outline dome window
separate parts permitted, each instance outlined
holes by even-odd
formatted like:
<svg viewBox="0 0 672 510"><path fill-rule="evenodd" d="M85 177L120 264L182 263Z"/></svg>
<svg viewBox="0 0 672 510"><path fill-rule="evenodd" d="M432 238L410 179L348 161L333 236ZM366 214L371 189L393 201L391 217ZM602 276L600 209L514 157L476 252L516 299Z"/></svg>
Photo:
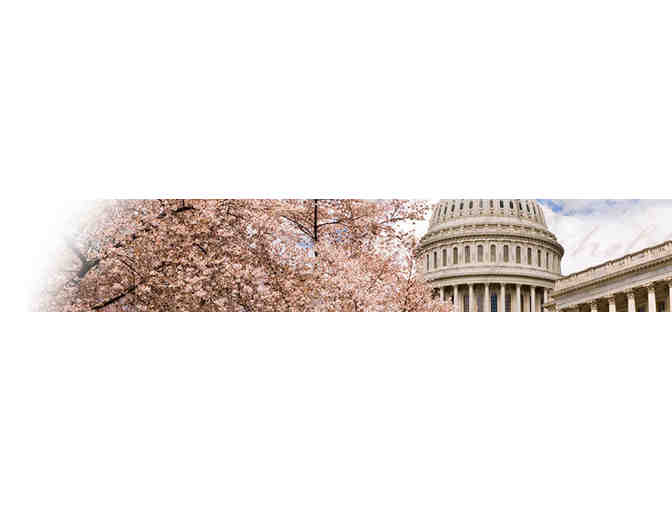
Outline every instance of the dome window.
<svg viewBox="0 0 672 510"><path fill-rule="evenodd" d="M478 262L483 262L484 252L483 246L481 245L479 245L477 249L477 258Z"/></svg>
<svg viewBox="0 0 672 510"><path fill-rule="evenodd" d="M500 208L504 209L502 208L504 208L504 204L503 200L500 200Z"/></svg>
<svg viewBox="0 0 672 510"><path fill-rule="evenodd" d="M461 202L460 205L460 210L463 210L464 206L464 202Z"/></svg>
<svg viewBox="0 0 672 510"><path fill-rule="evenodd" d="M451 208L451 213L454 212L455 208L455 207L454 203Z"/></svg>
<svg viewBox="0 0 672 510"><path fill-rule="evenodd" d="M464 254L465 259L465 263L470 263L470 248L471 247L467 246L465 248L465 256Z"/></svg>
<svg viewBox="0 0 672 510"><path fill-rule="evenodd" d="M504 245L503 250L503 258L505 263L508 263L509 261L509 247L508 245Z"/></svg>
<svg viewBox="0 0 672 510"><path fill-rule="evenodd" d="M490 200L490 208L494 208L494 201L492 200Z"/></svg>
<svg viewBox="0 0 672 510"><path fill-rule="evenodd" d="M458 264L458 248L456 247L454 248L453 249L453 264Z"/></svg>
<svg viewBox="0 0 672 510"><path fill-rule="evenodd" d="M473 207L473 201L470 201L469 204L469 209L472 209Z"/></svg>
<svg viewBox="0 0 672 510"><path fill-rule="evenodd" d="M514 209L514 205L512 201L510 201L510 209Z"/></svg>
<svg viewBox="0 0 672 510"><path fill-rule="evenodd" d="M496 245L492 244L494 245L491 245L490 254L490 262L492 263L496 263Z"/></svg>
<svg viewBox="0 0 672 510"><path fill-rule="evenodd" d="M444 267L447 266L447 250L445 247L442 252L442 264Z"/></svg>
<svg viewBox="0 0 672 510"><path fill-rule="evenodd" d="M483 201L481 198L479 206L482 210L483 206Z"/></svg>

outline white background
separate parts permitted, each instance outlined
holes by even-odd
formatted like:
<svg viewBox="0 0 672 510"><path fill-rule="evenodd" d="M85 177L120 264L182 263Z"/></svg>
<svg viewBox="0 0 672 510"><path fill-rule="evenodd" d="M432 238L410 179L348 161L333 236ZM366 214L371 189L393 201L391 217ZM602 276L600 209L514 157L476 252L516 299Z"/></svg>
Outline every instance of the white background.
<svg viewBox="0 0 672 510"><path fill-rule="evenodd" d="M3 339L0 344L0 464L2 508L532 508L668 508L671 448L669 316L633 314L437 315L92 315L24 314L25 296L64 199L177 196L345 196L414 198L505 195L520 198L670 198L670 14L664 2L411 2L188 2L33 2L5 2L0 13L0 55L3 72L0 121L5 197Z"/></svg>

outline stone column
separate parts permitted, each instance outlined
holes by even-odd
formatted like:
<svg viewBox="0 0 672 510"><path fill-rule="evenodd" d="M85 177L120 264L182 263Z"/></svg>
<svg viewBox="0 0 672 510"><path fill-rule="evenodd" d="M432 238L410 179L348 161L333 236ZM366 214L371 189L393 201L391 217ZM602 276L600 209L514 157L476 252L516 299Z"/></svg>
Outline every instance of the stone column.
<svg viewBox="0 0 672 510"><path fill-rule="evenodd" d="M549 289L545 287L544 290L544 305L548 304L549 300ZM542 309L542 313L544 311L543 307Z"/></svg>
<svg viewBox="0 0 672 510"><path fill-rule="evenodd" d="M520 312L522 311L521 300L521 286L520 284L516 284L516 312Z"/></svg>
<svg viewBox="0 0 672 510"><path fill-rule="evenodd" d="M498 303L498 311L501 312L505 312L505 285L504 283L500 283L500 289Z"/></svg>
<svg viewBox="0 0 672 510"><path fill-rule="evenodd" d="M489 287L489 283L485 283L484 298L484 311L487 312L491 312L491 304Z"/></svg>
<svg viewBox="0 0 672 510"><path fill-rule="evenodd" d="M590 300L590 306L591 312L598 312L598 304L596 300L592 300L591 302Z"/></svg>
<svg viewBox="0 0 672 510"><path fill-rule="evenodd" d="M530 286L531 298L531 307L530 312L536 312L536 287L534 286Z"/></svg>
<svg viewBox="0 0 672 510"><path fill-rule="evenodd" d="M655 287L655 283L652 283L647 285L648 295L648 312L656 312L656 304Z"/></svg>
<svg viewBox="0 0 672 510"><path fill-rule="evenodd" d="M609 312L616 312L616 303L615 301L616 299L614 295L609 295L607 296L609 307Z"/></svg>
<svg viewBox="0 0 672 510"><path fill-rule="evenodd" d="M627 289L626 291L628 302L628 312L636 312L636 306L634 289Z"/></svg>
<svg viewBox="0 0 672 510"><path fill-rule="evenodd" d="M468 312L472 312L475 310L474 301L474 284L468 284L469 290L469 308Z"/></svg>
<svg viewBox="0 0 672 510"><path fill-rule="evenodd" d="M440 301L443 302L445 301L445 291L443 286L441 287L440 288Z"/></svg>

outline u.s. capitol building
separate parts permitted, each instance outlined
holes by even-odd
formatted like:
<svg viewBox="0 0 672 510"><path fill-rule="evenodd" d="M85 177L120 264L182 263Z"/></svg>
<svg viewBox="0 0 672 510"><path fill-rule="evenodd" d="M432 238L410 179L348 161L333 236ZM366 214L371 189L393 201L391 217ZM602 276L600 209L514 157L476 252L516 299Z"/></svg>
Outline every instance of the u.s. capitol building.
<svg viewBox="0 0 672 510"><path fill-rule="evenodd" d="M534 200L492 199L441 200L434 206L427 233L421 238L419 254L426 281L436 290L438 299L452 300L456 311L512 312L571 311L670 311L672 300L672 240L564 277L560 272L564 250L553 233L549 230L541 206Z"/></svg>

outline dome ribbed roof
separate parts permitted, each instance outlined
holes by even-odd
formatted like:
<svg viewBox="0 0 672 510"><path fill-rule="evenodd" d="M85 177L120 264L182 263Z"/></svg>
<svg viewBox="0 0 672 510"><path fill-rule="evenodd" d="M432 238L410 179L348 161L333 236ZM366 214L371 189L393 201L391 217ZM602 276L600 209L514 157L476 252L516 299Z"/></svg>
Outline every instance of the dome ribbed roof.
<svg viewBox="0 0 672 510"><path fill-rule="evenodd" d="M494 218L506 218L510 221L518 219L523 223L530 223L537 224L546 229L547 226L543 212L539 204L534 200L500 199L457 199L453 200L442 200L434 206L432 217L430 221L430 229L441 224L453 220L483 217Z"/></svg>

